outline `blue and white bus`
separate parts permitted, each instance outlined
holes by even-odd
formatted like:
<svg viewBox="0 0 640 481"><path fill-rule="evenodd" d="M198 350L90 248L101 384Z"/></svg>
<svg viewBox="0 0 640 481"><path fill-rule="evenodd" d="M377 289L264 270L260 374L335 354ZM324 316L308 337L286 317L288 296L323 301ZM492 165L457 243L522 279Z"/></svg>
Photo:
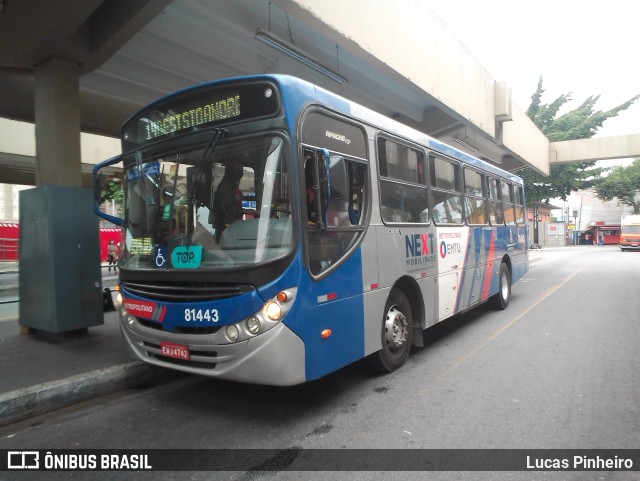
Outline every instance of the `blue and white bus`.
<svg viewBox="0 0 640 481"><path fill-rule="evenodd" d="M411 346L422 346L423 329L488 300L503 310L509 302L512 284L528 271L528 259L523 184L520 178L306 81L284 75L262 75L209 82L166 96L138 112L122 126L122 155L103 162L93 172L99 186L101 168L123 162L124 219L98 214L122 226L120 257L121 329L131 355L147 363L229 380L274 385L292 385L316 379L365 357L384 372L393 371L405 363Z"/></svg>

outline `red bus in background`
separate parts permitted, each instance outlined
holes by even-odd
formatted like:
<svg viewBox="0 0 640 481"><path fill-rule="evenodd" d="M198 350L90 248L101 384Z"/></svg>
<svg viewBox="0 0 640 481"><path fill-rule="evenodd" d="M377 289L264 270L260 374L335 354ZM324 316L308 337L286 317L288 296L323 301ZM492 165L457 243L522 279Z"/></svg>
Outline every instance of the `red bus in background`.
<svg viewBox="0 0 640 481"><path fill-rule="evenodd" d="M19 243L19 226L15 223L0 223L0 261L18 261Z"/></svg>
<svg viewBox="0 0 640 481"><path fill-rule="evenodd" d="M0 262L5 261L19 261L19 223L0 223ZM114 240L117 246L120 241L120 228L99 228L100 262L106 262L107 258L107 246L110 240Z"/></svg>

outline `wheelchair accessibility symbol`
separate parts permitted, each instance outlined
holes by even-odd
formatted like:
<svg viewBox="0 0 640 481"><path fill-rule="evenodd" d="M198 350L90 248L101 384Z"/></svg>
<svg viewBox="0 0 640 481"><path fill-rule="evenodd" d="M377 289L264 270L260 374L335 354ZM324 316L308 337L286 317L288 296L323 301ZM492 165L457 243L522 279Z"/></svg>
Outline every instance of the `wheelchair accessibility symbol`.
<svg viewBox="0 0 640 481"><path fill-rule="evenodd" d="M160 268L165 266L167 262L168 258L167 251L167 246L156 246L154 249L154 255L155 263L156 267Z"/></svg>

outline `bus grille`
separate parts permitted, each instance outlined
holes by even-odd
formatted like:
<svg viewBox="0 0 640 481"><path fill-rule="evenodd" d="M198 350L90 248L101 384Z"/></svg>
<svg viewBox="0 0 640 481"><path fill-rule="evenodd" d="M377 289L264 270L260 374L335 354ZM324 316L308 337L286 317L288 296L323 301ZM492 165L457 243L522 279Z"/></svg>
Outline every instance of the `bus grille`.
<svg viewBox="0 0 640 481"><path fill-rule="evenodd" d="M141 297L158 301L172 302L196 302L225 299L238 296L255 290L253 286L248 284L235 284L231 285L202 283L181 283L159 282L147 283L143 282L121 281L121 287L131 293Z"/></svg>
<svg viewBox="0 0 640 481"><path fill-rule="evenodd" d="M220 326L203 327L179 326L174 326L171 331L172 333L177 334L204 335L210 335L214 334L220 330ZM140 317L136 317L137 322L141 325L149 329L159 330L163 330L164 326L161 323L149 321Z"/></svg>

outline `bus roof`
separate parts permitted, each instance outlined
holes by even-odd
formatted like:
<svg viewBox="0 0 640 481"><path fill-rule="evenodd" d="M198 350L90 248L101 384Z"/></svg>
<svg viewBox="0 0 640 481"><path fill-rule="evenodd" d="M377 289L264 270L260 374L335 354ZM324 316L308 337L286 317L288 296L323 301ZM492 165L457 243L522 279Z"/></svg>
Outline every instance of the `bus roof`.
<svg viewBox="0 0 640 481"><path fill-rule="evenodd" d="M125 122L123 127L143 113L175 97L195 91L205 87L257 80L270 80L282 87L288 87L282 91L285 108L288 101L299 104L316 103L336 112L352 118L370 126L392 134L470 165L518 183L524 183L521 178L490 163L468 154L450 145L433 138L426 134L328 90L297 77L283 74L261 74L255 75L234 77L198 84L172 93L158 99L141 109L133 115Z"/></svg>

